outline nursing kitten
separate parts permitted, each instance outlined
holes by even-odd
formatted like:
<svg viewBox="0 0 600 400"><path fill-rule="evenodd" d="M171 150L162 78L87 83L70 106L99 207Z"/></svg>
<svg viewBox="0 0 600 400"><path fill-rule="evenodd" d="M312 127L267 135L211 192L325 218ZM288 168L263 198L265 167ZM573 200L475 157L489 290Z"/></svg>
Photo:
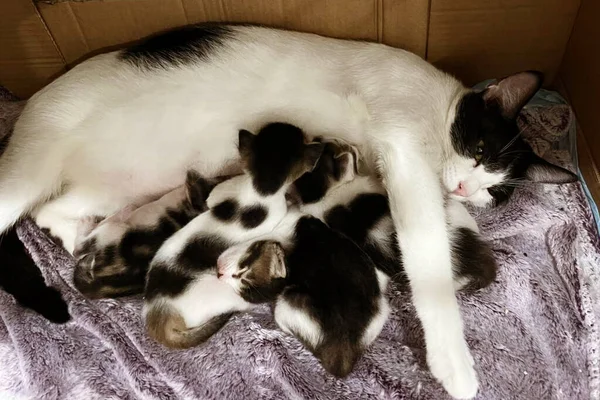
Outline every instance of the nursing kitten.
<svg viewBox="0 0 600 400"><path fill-rule="evenodd" d="M402 257L384 189L376 178L371 176L355 176L358 162L358 154L334 143L327 143L323 153L314 170L306 173L294 183L293 188L301 211L323 220L328 226L352 239L374 262L381 271L396 281L407 283L403 267ZM451 247L455 289L476 290L488 286L496 277L497 265L489 246L481 237L476 223L462 204L452 198L446 201L446 210Z"/></svg>
<svg viewBox="0 0 600 400"><path fill-rule="evenodd" d="M73 255L77 260L74 273L74 284L87 298L115 297L143 293L146 273L151 260L163 242L195 217L207 209L206 199L216 181L206 180L193 171L188 171L185 185L177 188L164 195L157 200L139 207L129 206L98 224L88 218L82 220Z"/></svg>
<svg viewBox="0 0 600 400"><path fill-rule="evenodd" d="M263 128L256 136L245 130L239 131L239 150L245 173L215 186L207 201L210 210L195 218L182 229L169 238L161 247L151 263L146 282L144 314L149 335L168 347L185 348L200 344L221 328L233 312L247 309L250 305L239 297L230 286L217 279L216 271L217 257L232 244L243 242L272 231L287 213L286 191L295 179L314 167L323 149L323 144L305 144L302 130L288 124L272 123Z"/></svg>
<svg viewBox="0 0 600 400"><path fill-rule="evenodd" d="M230 284L243 299L250 303L275 302L274 315L275 321L282 330L297 337L317 357L328 372L342 378L350 373L363 352L378 336L389 314L389 307L385 294L388 277L379 271L369 257L350 239L326 226L323 222L313 217L297 214L290 246L285 251L279 242L264 240L254 242L241 251L236 246L224 252L218 262L220 279Z"/></svg>
<svg viewBox="0 0 600 400"><path fill-rule="evenodd" d="M519 135L515 117L542 84L541 73L519 72L476 93L414 54L375 43L325 38L317 35L252 26L208 23L174 30L148 38L128 49L96 56L73 68L30 99L18 121L5 153L0 159L0 233L5 231L23 215L32 212L37 222L69 246L75 235L76 221L87 216L107 216L133 202L140 202L183 182L186 169L193 168L204 177L223 175L223 169L239 160L234 144L239 127L254 129L274 120L288 122L316 135L343 140L358 147L369 170L378 172L386 190L416 311L423 327L428 367L452 397L471 398L477 393L478 383L453 288L452 263L444 205L447 192L459 200L485 206L509 196L515 184L524 181L543 183L576 182L575 174L539 159Z"/></svg>

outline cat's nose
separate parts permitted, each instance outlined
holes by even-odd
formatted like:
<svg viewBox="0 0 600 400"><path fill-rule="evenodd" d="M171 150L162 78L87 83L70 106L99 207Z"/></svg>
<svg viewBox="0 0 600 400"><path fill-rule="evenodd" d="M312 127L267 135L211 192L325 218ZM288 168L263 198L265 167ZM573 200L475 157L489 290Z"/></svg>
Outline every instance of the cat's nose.
<svg viewBox="0 0 600 400"><path fill-rule="evenodd" d="M468 197L468 192L466 188L466 186L463 182L459 182L457 188L451 193L462 197Z"/></svg>

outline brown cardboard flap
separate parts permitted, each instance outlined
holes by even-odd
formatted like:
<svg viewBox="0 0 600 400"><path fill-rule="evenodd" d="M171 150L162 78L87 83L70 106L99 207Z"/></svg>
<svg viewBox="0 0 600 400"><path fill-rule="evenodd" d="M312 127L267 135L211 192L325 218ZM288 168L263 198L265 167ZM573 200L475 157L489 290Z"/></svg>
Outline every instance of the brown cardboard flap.
<svg viewBox="0 0 600 400"><path fill-rule="evenodd" d="M64 69L64 62L61 56L34 5L26 0L1 0L0 5L0 84L6 87L20 97L27 97L43 86Z"/></svg>
<svg viewBox="0 0 600 400"><path fill-rule="evenodd" d="M38 3L39 9L68 64L73 63L89 52L134 41L150 34L172 27L205 21L251 22L338 37L372 40L378 39L378 0L341 0L337 1L307 0L255 0L251 1L235 0L123 0L101 1L92 0L83 2L67 1L54 4Z"/></svg>
<svg viewBox="0 0 600 400"><path fill-rule="evenodd" d="M443 69L453 73L470 84L491 77L501 77L511 73L529 69L542 70L546 75L546 83L553 82L579 6L579 0L506 0L484 1L462 0L432 0L431 7L427 59Z"/></svg>
<svg viewBox="0 0 600 400"><path fill-rule="evenodd" d="M597 166L600 166L600 40L600 2L596 0L583 0L563 61L560 75L573 106L590 150Z"/></svg>
<svg viewBox="0 0 600 400"><path fill-rule="evenodd" d="M429 1L399 0L382 0L382 6L380 11L381 37L381 41L386 44L408 50L424 58L426 54L427 39L429 18Z"/></svg>

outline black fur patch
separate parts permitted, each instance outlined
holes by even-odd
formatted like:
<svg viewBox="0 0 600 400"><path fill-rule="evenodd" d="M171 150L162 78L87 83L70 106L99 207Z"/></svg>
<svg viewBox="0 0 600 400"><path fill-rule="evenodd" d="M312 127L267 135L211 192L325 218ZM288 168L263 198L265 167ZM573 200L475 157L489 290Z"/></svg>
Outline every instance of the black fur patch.
<svg viewBox="0 0 600 400"><path fill-rule="evenodd" d="M301 129L292 125L281 123L273 123L264 127L254 138L246 155L242 150L242 157L246 158L247 167L253 179L253 185L257 192L263 195L271 195L278 191L292 173L292 169L302 161L304 156L304 136Z"/></svg>
<svg viewBox="0 0 600 400"><path fill-rule="evenodd" d="M213 236L201 237L203 236L194 238L187 243L182 252L177 256L176 263L178 267L192 271L203 271L214 267L218 258L230 245L227 241L219 237Z"/></svg>
<svg viewBox="0 0 600 400"><path fill-rule="evenodd" d="M480 238L478 234L467 228L458 228L452 233L451 244L454 275L458 277L466 278L470 281L463 289L468 291L480 289L488 286L495 280L497 272L497 265L491 249L487 243Z"/></svg>
<svg viewBox="0 0 600 400"><path fill-rule="evenodd" d="M331 179L339 180L341 172L338 163L335 162L335 147L332 143L327 143L317 164L313 171L307 172L294 182L295 188L303 204L308 204L315 203L324 198L331 185Z"/></svg>
<svg viewBox="0 0 600 400"><path fill-rule="evenodd" d="M67 303L62 299L60 292L46 284L39 268L34 263L22 242L18 238L15 228L12 228L3 234L0 243L0 287L13 296L23 306L33 310L52 322L59 323L64 323L70 320Z"/></svg>
<svg viewBox="0 0 600 400"><path fill-rule="evenodd" d="M240 220L243 227L247 229L252 229L258 227L266 218L268 214L268 209L261 205L255 205L253 206L247 207L241 210Z"/></svg>
<svg viewBox="0 0 600 400"><path fill-rule="evenodd" d="M351 239L362 249L366 252L380 270L396 280L403 280L402 267L402 259L395 232L390 235L388 246L391 242L390 250L382 248L383 244L369 242L368 237L369 231L383 218L390 215L388 200L385 195L374 193L366 193L357 196L347 207L339 205L333 208L325 215L325 221L331 228L345 235Z"/></svg>
<svg viewBox="0 0 600 400"><path fill-rule="evenodd" d="M221 221L231 221L235 217L238 207L239 207L237 201L233 199L228 199L218 204L211 209L211 214L212 213L214 217Z"/></svg>
<svg viewBox="0 0 600 400"><path fill-rule="evenodd" d="M208 60L213 52L217 50L233 33L232 29L226 25L215 23L204 23L174 29L150 36L133 46L123 51L120 55L121 59L137 67L148 69L164 68L183 65L200 60Z"/></svg>
<svg viewBox="0 0 600 400"><path fill-rule="evenodd" d="M148 273L147 280L144 292L146 302L150 301L160 295L173 297L182 293L188 285L192 282L193 278L185 272L179 269L170 269L167 265L159 264L154 264Z"/></svg>

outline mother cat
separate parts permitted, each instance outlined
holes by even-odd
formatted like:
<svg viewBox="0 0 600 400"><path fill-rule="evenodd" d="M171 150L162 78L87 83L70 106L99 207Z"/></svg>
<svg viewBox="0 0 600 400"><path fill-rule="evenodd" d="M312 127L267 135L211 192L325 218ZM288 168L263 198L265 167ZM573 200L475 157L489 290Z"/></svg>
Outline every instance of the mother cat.
<svg viewBox="0 0 600 400"><path fill-rule="evenodd" d="M32 211L38 223L62 239L67 249L72 249L77 218L89 215L108 215L131 203L142 203L184 183L187 169L194 169L206 177L220 175L237 161L236 139L239 128L255 130L269 121L284 121L297 125L310 134L345 140L360 147L368 168L379 173L388 191L393 219L398 232L416 311L423 325L429 368L450 394L457 398L473 398L479 385L466 342L453 286L444 210L444 194L483 205L506 196L519 178L548 182L571 182L575 176L538 158L518 136L514 117L542 83L538 73L521 73L505 79L481 93L475 93L415 55L378 44L340 40L252 26L208 24L176 30L146 40L128 50L100 55L78 66L32 97L15 127L14 134L0 163L0 232L4 232L23 215ZM278 171L272 171L272 182L278 182Z"/></svg>

